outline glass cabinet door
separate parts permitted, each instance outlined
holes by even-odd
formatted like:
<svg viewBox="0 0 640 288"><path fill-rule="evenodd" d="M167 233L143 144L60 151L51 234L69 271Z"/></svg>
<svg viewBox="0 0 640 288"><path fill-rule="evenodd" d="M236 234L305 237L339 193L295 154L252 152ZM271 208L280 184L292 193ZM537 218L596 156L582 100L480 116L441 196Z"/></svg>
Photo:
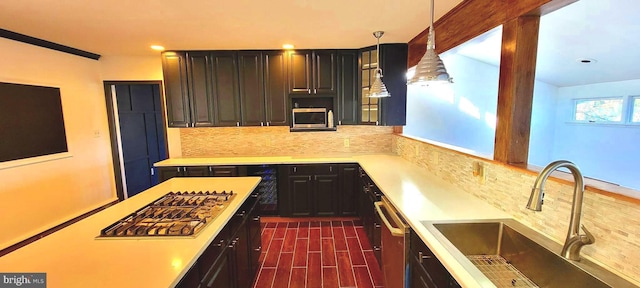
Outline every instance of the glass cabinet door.
<svg viewBox="0 0 640 288"><path fill-rule="evenodd" d="M361 80L362 78L361 95L361 121L364 125L368 123L375 124L378 122L378 98L369 98L369 90L374 79L374 75L375 70L378 66L377 59L377 51L375 50L361 52Z"/></svg>

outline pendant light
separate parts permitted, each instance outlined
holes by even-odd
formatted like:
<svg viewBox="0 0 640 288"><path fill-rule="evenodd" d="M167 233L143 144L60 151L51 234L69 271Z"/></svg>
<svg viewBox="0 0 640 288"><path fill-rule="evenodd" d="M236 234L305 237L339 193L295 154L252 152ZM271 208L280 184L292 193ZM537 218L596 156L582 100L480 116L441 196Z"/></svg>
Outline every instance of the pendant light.
<svg viewBox="0 0 640 288"><path fill-rule="evenodd" d="M454 82L447 72L443 62L435 50L434 19L434 0L431 0L431 19L428 36L427 45L427 49L424 55L416 66L415 74L407 82L408 85L412 85L427 86L431 83L438 82Z"/></svg>
<svg viewBox="0 0 640 288"><path fill-rule="evenodd" d="M377 31L372 33L376 39L377 37L377 49L376 47L377 55L377 60L376 58L377 67L374 72L375 73L375 77L369 91L369 98L382 98L391 96L382 80L383 75L382 74L382 70L380 67L380 59L379 61L380 51L379 47L380 45L380 39L383 35L385 31Z"/></svg>

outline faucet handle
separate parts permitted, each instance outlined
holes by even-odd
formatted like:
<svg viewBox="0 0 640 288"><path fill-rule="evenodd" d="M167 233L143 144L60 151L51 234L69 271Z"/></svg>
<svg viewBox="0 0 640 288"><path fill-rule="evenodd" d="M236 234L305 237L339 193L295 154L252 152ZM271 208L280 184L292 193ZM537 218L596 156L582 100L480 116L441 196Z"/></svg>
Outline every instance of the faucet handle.
<svg viewBox="0 0 640 288"><path fill-rule="evenodd" d="M593 234L583 225L581 225L582 230L586 233L584 235L580 235L580 239L583 244L585 245L592 244L595 242L595 238Z"/></svg>

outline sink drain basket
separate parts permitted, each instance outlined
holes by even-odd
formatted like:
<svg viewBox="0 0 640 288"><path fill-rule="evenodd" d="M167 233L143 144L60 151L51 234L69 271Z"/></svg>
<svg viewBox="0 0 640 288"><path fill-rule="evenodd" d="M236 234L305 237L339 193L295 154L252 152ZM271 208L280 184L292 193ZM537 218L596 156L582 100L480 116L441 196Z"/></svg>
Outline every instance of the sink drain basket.
<svg viewBox="0 0 640 288"><path fill-rule="evenodd" d="M539 287L533 282L502 257L498 255L471 255L466 257L486 276L498 287Z"/></svg>

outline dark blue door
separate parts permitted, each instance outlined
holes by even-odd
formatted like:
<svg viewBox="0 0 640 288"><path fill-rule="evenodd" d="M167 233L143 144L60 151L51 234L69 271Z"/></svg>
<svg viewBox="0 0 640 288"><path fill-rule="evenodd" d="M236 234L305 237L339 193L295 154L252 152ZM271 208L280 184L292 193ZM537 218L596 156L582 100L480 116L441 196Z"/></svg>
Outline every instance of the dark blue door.
<svg viewBox="0 0 640 288"><path fill-rule="evenodd" d="M127 198L133 196L140 192L145 190L158 183L158 173L153 173L152 168L154 163L167 158L162 116L162 110L159 84L119 84L115 86L122 149Z"/></svg>

